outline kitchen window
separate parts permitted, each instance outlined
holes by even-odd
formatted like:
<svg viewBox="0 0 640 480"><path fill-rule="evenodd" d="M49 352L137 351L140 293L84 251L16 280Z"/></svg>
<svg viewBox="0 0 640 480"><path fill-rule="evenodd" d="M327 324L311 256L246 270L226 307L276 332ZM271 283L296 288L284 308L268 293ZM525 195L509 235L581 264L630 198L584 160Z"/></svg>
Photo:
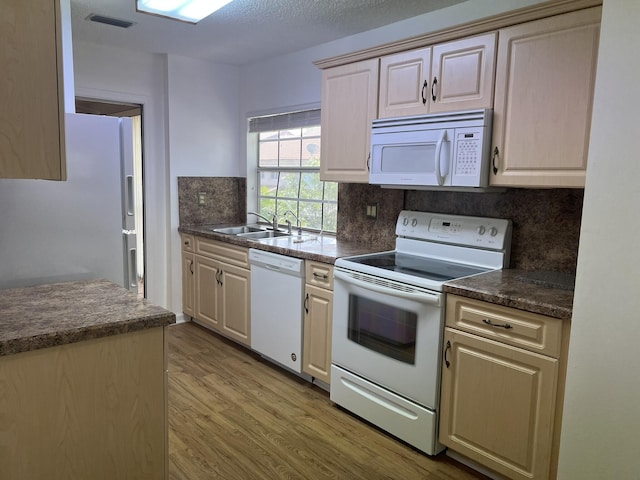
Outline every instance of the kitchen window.
<svg viewBox="0 0 640 480"><path fill-rule="evenodd" d="M295 226L297 217L302 228L335 233L337 220L337 182L321 182L319 173L320 165L320 109L285 114L250 118L249 122L250 142L255 141L257 155L256 170L257 211L264 216L270 219L274 213L278 215L279 223L283 224L286 218ZM290 210L296 216L288 215L284 214Z"/></svg>

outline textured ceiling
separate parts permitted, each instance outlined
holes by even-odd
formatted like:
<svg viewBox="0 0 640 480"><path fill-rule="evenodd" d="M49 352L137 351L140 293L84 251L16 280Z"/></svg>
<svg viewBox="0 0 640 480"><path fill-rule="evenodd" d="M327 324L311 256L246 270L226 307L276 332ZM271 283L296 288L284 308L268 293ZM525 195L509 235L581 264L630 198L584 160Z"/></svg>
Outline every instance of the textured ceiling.
<svg viewBox="0 0 640 480"><path fill-rule="evenodd" d="M71 0L73 38L96 43L100 43L154 53L170 53L222 63L241 65L310 47L392 23L458 3L464 0L236 0L196 25L190 24L135 12L135 0ZM134 22L128 30L85 20L91 13Z"/></svg>

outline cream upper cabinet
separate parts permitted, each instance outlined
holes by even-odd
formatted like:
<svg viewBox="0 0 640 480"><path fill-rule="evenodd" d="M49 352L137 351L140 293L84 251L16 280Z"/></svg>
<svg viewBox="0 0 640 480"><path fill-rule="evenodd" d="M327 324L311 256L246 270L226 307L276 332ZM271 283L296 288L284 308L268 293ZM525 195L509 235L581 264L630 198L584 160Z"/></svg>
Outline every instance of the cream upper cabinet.
<svg viewBox="0 0 640 480"><path fill-rule="evenodd" d="M321 149L320 179L327 181L366 183L369 177L370 132L372 121L377 117L378 91L378 58L326 69L322 73Z"/></svg>
<svg viewBox="0 0 640 480"><path fill-rule="evenodd" d="M492 108L493 102L496 41L496 32L463 39L433 46L432 75L430 89L430 113L486 108Z"/></svg>
<svg viewBox="0 0 640 480"><path fill-rule="evenodd" d="M64 132L64 113L61 42L60 7L58 0L4 0L0 12L0 63L2 70L0 83L0 178L24 178L62 180L66 179Z"/></svg>
<svg viewBox="0 0 640 480"><path fill-rule="evenodd" d="M383 118L431 113L493 107L493 102L496 32L444 43L433 46L380 57L380 75L379 118Z"/></svg>
<svg viewBox="0 0 640 480"><path fill-rule="evenodd" d="M499 30L493 128L493 166L490 184L496 186L554 187L584 187L599 37L601 7L595 7L506 28Z"/></svg>
<svg viewBox="0 0 640 480"><path fill-rule="evenodd" d="M304 308L303 335L303 371L329 385L330 383L332 340L333 292L333 266L316 262L306 261L306 278Z"/></svg>
<svg viewBox="0 0 640 480"><path fill-rule="evenodd" d="M380 90L378 110L378 118L417 115L427 113L429 106L431 67L431 47L419 49L385 56L380 58Z"/></svg>
<svg viewBox="0 0 640 480"><path fill-rule="evenodd" d="M556 319L453 295L447 295L442 375L441 410L438 440L452 450L511 479L545 480L555 477L559 439L560 425L568 333L568 320Z"/></svg>

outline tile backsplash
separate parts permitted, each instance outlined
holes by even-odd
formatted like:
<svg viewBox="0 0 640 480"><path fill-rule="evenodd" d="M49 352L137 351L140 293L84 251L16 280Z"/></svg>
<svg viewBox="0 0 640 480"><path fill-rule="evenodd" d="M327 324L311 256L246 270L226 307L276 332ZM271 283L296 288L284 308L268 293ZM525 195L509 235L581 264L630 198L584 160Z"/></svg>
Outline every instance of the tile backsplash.
<svg viewBox="0 0 640 480"><path fill-rule="evenodd" d="M338 196L337 239L375 246L381 250L393 249L395 241L395 222L402 209L463 215L511 219L513 224L511 267L537 271L553 271L575 274L584 191L580 189L508 189L502 192L471 193L385 189L367 184L339 184ZM235 177L178 177L180 225L225 223L244 223L246 219L246 179ZM377 219L366 217L367 204L377 205ZM199 192L205 193L205 205L198 205Z"/></svg>

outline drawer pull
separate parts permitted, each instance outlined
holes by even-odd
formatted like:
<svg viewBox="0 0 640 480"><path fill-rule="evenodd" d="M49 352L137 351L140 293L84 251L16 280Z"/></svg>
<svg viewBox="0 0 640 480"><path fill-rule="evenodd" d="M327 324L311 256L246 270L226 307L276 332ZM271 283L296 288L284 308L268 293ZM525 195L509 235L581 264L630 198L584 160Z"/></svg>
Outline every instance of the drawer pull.
<svg viewBox="0 0 640 480"><path fill-rule="evenodd" d="M313 275L315 278L324 280L328 279L328 275L326 274L322 274L315 272L313 272Z"/></svg>
<svg viewBox="0 0 640 480"><path fill-rule="evenodd" d="M483 319L482 321L486 324L491 326L496 327L508 329L514 328L509 324L507 323L501 325L492 323L491 320L487 319Z"/></svg>

